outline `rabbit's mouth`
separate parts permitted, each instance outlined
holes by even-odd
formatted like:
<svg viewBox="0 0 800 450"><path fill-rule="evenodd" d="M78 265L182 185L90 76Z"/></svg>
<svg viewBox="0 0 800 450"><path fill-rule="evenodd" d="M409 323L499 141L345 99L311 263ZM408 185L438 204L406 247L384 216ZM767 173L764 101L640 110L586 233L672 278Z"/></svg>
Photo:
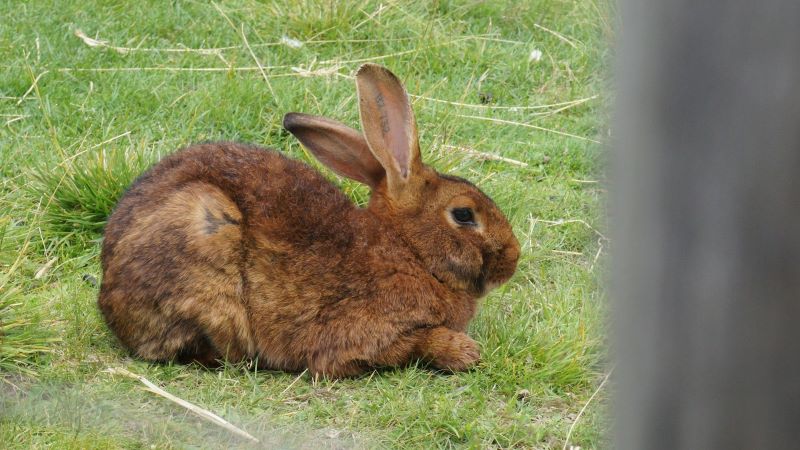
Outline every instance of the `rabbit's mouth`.
<svg viewBox="0 0 800 450"><path fill-rule="evenodd" d="M520 251L517 243L504 247L502 251L485 256L485 263L481 273L482 282L485 289L484 295L493 289L501 285L510 279L515 273Z"/></svg>
<svg viewBox="0 0 800 450"><path fill-rule="evenodd" d="M504 283L510 278L510 275L500 274L486 270L490 267L487 264L482 272L478 280L476 280L476 287L480 287L480 293L479 298L485 296L490 292Z"/></svg>

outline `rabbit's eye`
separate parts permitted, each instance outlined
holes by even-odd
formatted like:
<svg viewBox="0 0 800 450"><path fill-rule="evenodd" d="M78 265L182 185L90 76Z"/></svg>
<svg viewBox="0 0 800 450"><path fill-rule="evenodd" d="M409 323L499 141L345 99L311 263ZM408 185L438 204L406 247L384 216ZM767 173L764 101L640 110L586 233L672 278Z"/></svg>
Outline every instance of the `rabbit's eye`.
<svg viewBox="0 0 800 450"><path fill-rule="evenodd" d="M453 218L458 224L463 225L468 225L472 226L476 225L473 212L470 208L454 208L451 212Z"/></svg>

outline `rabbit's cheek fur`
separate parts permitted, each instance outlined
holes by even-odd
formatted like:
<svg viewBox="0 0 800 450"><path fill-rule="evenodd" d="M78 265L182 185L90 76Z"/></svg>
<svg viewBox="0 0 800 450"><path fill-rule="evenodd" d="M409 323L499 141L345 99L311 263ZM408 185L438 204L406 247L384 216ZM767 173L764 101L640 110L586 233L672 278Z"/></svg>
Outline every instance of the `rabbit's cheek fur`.
<svg viewBox="0 0 800 450"><path fill-rule="evenodd" d="M426 228L425 230L406 231L411 237L409 243L434 277L449 288L457 292L465 292L471 295L479 295L483 285L481 278L483 262L482 254L479 248L470 242L458 239L458 236L446 228L442 228L430 230Z"/></svg>
<svg viewBox="0 0 800 450"><path fill-rule="evenodd" d="M465 283L470 291L482 292L483 286L482 273L483 259L481 253L478 249L471 246L455 245L448 254L445 266L447 270L455 275L456 279Z"/></svg>

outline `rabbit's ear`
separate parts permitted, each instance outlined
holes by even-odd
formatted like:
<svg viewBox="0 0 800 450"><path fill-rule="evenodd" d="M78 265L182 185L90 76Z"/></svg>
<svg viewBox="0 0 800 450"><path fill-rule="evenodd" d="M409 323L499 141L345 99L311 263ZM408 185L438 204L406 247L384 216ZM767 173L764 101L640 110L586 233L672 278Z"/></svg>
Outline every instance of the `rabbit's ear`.
<svg viewBox="0 0 800 450"><path fill-rule="evenodd" d="M373 188L378 185L384 176L384 170L379 162L373 155L366 141L361 133L341 123L322 117L298 113L289 113L284 116L283 123L284 128L298 138L302 144L312 152L319 161L340 175L361 182Z"/></svg>
<svg viewBox="0 0 800 450"><path fill-rule="evenodd" d="M419 175L421 167L419 144L415 120L405 89L397 77L386 68L373 64L364 64L359 69L356 76L361 123L364 134L371 150L386 171L387 182L391 194L399 196L410 180Z"/></svg>

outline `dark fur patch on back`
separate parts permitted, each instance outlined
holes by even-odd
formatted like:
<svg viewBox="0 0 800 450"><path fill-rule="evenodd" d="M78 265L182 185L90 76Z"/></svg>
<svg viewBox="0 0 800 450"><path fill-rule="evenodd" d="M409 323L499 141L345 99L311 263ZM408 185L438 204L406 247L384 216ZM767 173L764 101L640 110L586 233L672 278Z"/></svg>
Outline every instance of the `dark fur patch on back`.
<svg viewBox="0 0 800 450"><path fill-rule="evenodd" d="M206 223L205 230L206 234L213 234L217 232L220 227L228 225L239 225L239 221L231 217L227 212L223 212L221 218L217 217L207 208L205 208L205 219Z"/></svg>

